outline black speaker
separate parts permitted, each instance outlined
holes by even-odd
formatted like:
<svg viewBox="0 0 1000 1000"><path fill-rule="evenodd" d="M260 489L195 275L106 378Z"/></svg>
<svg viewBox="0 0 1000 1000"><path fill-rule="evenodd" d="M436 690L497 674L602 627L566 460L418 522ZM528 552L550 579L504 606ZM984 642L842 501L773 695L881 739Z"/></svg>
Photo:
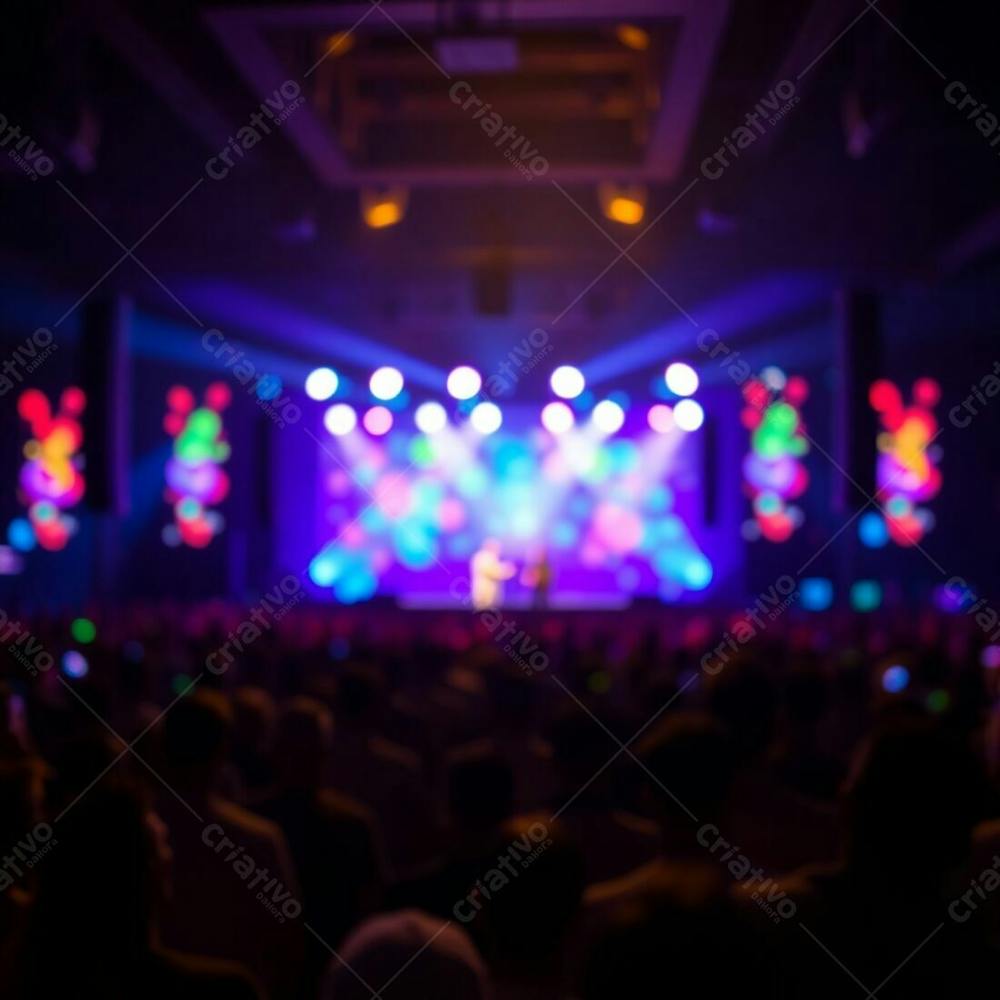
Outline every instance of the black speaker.
<svg viewBox="0 0 1000 1000"><path fill-rule="evenodd" d="M273 522L273 499L272 492L274 452L273 446L275 429L271 420L264 413L258 413L254 429L254 469L253 473L256 527L268 535Z"/></svg>
<svg viewBox="0 0 1000 1000"><path fill-rule="evenodd" d="M91 509L122 516L129 510L129 484L131 405L131 378L128 337L132 304L125 297L117 296L109 299L90 300L83 308L79 353L80 382L87 398L83 417L86 493L86 502Z"/></svg>
<svg viewBox="0 0 1000 1000"><path fill-rule="evenodd" d="M718 476L719 472L718 447L718 428L714 418L706 415L702 430L702 477L703 499L703 517L705 525L714 525L717 519L718 505Z"/></svg>
<svg viewBox="0 0 1000 1000"><path fill-rule="evenodd" d="M834 456L840 469L834 471L834 503L839 512L859 510L875 492L875 456L878 419L868 400L870 386L881 374L883 365L879 301L873 292L850 289L838 292L835 299L837 330L837 347L835 377L835 439Z"/></svg>

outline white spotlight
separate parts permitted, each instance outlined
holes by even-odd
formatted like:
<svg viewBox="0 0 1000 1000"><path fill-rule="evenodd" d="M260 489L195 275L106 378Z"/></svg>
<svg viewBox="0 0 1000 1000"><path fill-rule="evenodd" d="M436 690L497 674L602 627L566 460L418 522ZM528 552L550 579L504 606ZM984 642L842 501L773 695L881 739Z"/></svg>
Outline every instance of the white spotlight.
<svg viewBox="0 0 1000 1000"><path fill-rule="evenodd" d="M482 379L480 375L475 369L468 366L459 366L451 371L447 379L447 390L452 397L461 400L469 399L478 393L482 384Z"/></svg>
<svg viewBox="0 0 1000 1000"><path fill-rule="evenodd" d="M575 421L573 413L567 404L560 402L551 402L543 408L541 415L541 422L548 431L554 435L561 435L572 428Z"/></svg>
<svg viewBox="0 0 1000 1000"><path fill-rule="evenodd" d="M385 366L377 369L372 375L369 383L370 391L375 398L385 401L392 400L402 391L404 383L403 376L396 368Z"/></svg>
<svg viewBox="0 0 1000 1000"><path fill-rule="evenodd" d="M447 425L447 413L444 407L438 401L427 401L417 407L414 416L416 426L423 433L429 435L439 433Z"/></svg>
<svg viewBox="0 0 1000 1000"><path fill-rule="evenodd" d="M483 435L493 434L502 425L502 414L500 408L491 402L483 402L478 404L472 409L469 419L472 426L477 432Z"/></svg>
<svg viewBox="0 0 1000 1000"><path fill-rule="evenodd" d="M674 421L677 427L684 431L694 431L701 427L704 421L704 411L700 404L694 400L688 399L682 399L673 408Z"/></svg>
<svg viewBox="0 0 1000 1000"><path fill-rule="evenodd" d="M585 387L585 378L580 370L572 366L566 365L555 368L550 378L550 385L553 392L558 396L564 399L571 399L580 395Z"/></svg>
<svg viewBox="0 0 1000 1000"><path fill-rule="evenodd" d="M317 401L324 401L333 396L339 386L339 379L335 371L327 367L320 367L310 372L305 381L305 391L310 398Z"/></svg>
<svg viewBox="0 0 1000 1000"><path fill-rule="evenodd" d="M648 423L652 430L659 434L667 434L674 428L674 420L672 408L662 403L658 403L653 405L649 410L647 416Z"/></svg>
<svg viewBox="0 0 1000 1000"><path fill-rule="evenodd" d="M669 365L665 372L665 381L668 389L677 396L688 397L698 390L699 383L698 375L692 367L683 363L677 362Z"/></svg>
<svg viewBox="0 0 1000 1000"><path fill-rule="evenodd" d="M339 403L329 407L324 414L324 425L331 435L342 436L349 434L355 427L357 423L357 417L355 411L349 404Z"/></svg>
<svg viewBox="0 0 1000 1000"><path fill-rule="evenodd" d="M594 407L591 418L595 426L605 434L613 434L623 426L625 418L624 410L620 405L612 400L603 400Z"/></svg>

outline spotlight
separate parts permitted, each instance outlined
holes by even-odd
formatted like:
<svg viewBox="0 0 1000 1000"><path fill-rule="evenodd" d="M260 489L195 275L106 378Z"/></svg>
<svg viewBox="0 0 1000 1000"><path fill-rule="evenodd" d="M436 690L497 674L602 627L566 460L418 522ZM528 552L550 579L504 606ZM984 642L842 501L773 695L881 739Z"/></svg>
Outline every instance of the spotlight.
<svg viewBox="0 0 1000 1000"><path fill-rule="evenodd" d="M350 405L343 403L338 403L329 407L324 414L324 425L330 434L337 436L344 436L350 433L355 428L357 421L356 413Z"/></svg>
<svg viewBox="0 0 1000 1000"><path fill-rule="evenodd" d="M644 216L647 197L645 187L638 185L623 186L605 182L598 186L598 195L602 210L606 217L612 221L627 225L636 225L641 222Z"/></svg>
<svg viewBox="0 0 1000 1000"><path fill-rule="evenodd" d="M320 367L310 372L305 381L305 391L310 398L317 401L324 401L330 398L337 390L339 383L339 379L335 371L327 367Z"/></svg>
<svg viewBox="0 0 1000 1000"><path fill-rule="evenodd" d="M372 394L375 398L385 401L392 400L402 391L404 383L404 377L396 368L385 366L377 369L370 378L369 387Z"/></svg>
<svg viewBox="0 0 1000 1000"><path fill-rule="evenodd" d="M605 434L612 434L619 430L624 424L625 414L623 408L617 403L609 398L598 403L593 409L591 418L595 426Z"/></svg>
<svg viewBox="0 0 1000 1000"><path fill-rule="evenodd" d="M704 411L700 404L690 399L681 399L673 409L673 417L677 427L684 431L694 431L700 428L704 421Z"/></svg>
<svg viewBox="0 0 1000 1000"><path fill-rule="evenodd" d="M576 367L565 365L555 369L550 378L550 385L553 392L558 396L564 399L573 399L580 395L585 387L585 379L582 373Z"/></svg>
<svg viewBox="0 0 1000 1000"><path fill-rule="evenodd" d="M554 435L560 435L571 429L574 423L574 416L572 410L564 402L551 402L544 407L541 414L541 422L548 431Z"/></svg>
<svg viewBox="0 0 1000 1000"><path fill-rule="evenodd" d="M435 401L429 401L422 404L416 409L414 417L416 426L422 433L430 435L440 432L447 425L447 414L445 408L439 403Z"/></svg>
<svg viewBox="0 0 1000 1000"><path fill-rule="evenodd" d="M469 399L478 393L482 385L482 379L480 375L475 369L468 366L459 366L451 371L447 379L447 389L450 395L459 400Z"/></svg>
<svg viewBox="0 0 1000 1000"><path fill-rule="evenodd" d="M668 434L674 427L674 420L672 408L664 404L654 404L648 412L647 418L650 428L658 434Z"/></svg>
<svg viewBox="0 0 1000 1000"><path fill-rule="evenodd" d="M470 423L477 432L483 435L493 434L502 425L502 413L498 406L490 402L481 402L474 407L470 414Z"/></svg>
<svg viewBox="0 0 1000 1000"><path fill-rule="evenodd" d="M408 199L408 192L403 186L379 190L371 188L363 188L360 195L360 206L363 219L370 228L377 229L390 227L400 222L405 215Z"/></svg>
<svg viewBox="0 0 1000 1000"><path fill-rule="evenodd" d="M383 436L393 427L393 416L390 410L383 406L374 406L365 413L362 421L366 430L373 436Z"/></svg>
<svg viewBox="0 0 1000 1000"><path fill-rule="evenodd" d="M354 47L355 41L352 31L338 31L328 36L324 43L324 57L330 56L338 58L348 53Z"/></svg>
<svg viewBox="0 0 1000 1000"><path fill-rule="evenodd" d="M616 37L621 44L636 51L644 51L648 49L650 44L650 37L648 32L639 26L628 23L621 23L616 26L615 31Z"/></svg>
<svg viewBox="0 0 1000 1000"><path fill-rule="evenodd" d="M683 363L677 362L669 365L666 370L664 378L668 389L677 396L687 397L692 395L697 391L699 384L698 375L692 367Z"/></svg>

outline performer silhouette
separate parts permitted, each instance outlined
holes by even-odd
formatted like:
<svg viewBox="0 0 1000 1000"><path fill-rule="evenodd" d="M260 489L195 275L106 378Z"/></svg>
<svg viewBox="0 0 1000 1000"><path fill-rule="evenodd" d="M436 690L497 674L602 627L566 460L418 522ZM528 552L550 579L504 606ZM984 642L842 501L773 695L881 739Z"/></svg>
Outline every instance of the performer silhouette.
<svg viewBox="0 0 1000 1000"><path fill-rule="evenodd" d="M501 560L502 545L497 539L485 539L478 551L473 555L470 564L471 586L471 596L473 607L477 610L482 610L496 608L502 604L504 593L504 582L515 574L514 564Z"/></svg>
<svg viewBox="0 0 1000 1000"><path fill-rule="evenodd" d="M552 579L552 569L546 549L540 546L533 552L521 574L521 583L532 590L532 606L537 609L547 607L549 590Z"/></svg>

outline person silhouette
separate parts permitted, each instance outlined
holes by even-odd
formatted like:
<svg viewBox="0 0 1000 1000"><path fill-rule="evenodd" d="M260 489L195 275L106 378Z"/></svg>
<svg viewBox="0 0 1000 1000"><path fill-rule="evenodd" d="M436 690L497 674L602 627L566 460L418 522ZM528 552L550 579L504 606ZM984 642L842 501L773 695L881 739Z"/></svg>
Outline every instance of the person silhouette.
<svg viewBox="0 0 1000 1000"><path fill-rule="evenodd" d="M502 606L504 595L504 582L512 577L516 571L514 565L501 559L502 545L498 539L488 538L482 544L480 548L473 556L470 563L471 587L471 600L475 610L487 610Z"/></svg>

